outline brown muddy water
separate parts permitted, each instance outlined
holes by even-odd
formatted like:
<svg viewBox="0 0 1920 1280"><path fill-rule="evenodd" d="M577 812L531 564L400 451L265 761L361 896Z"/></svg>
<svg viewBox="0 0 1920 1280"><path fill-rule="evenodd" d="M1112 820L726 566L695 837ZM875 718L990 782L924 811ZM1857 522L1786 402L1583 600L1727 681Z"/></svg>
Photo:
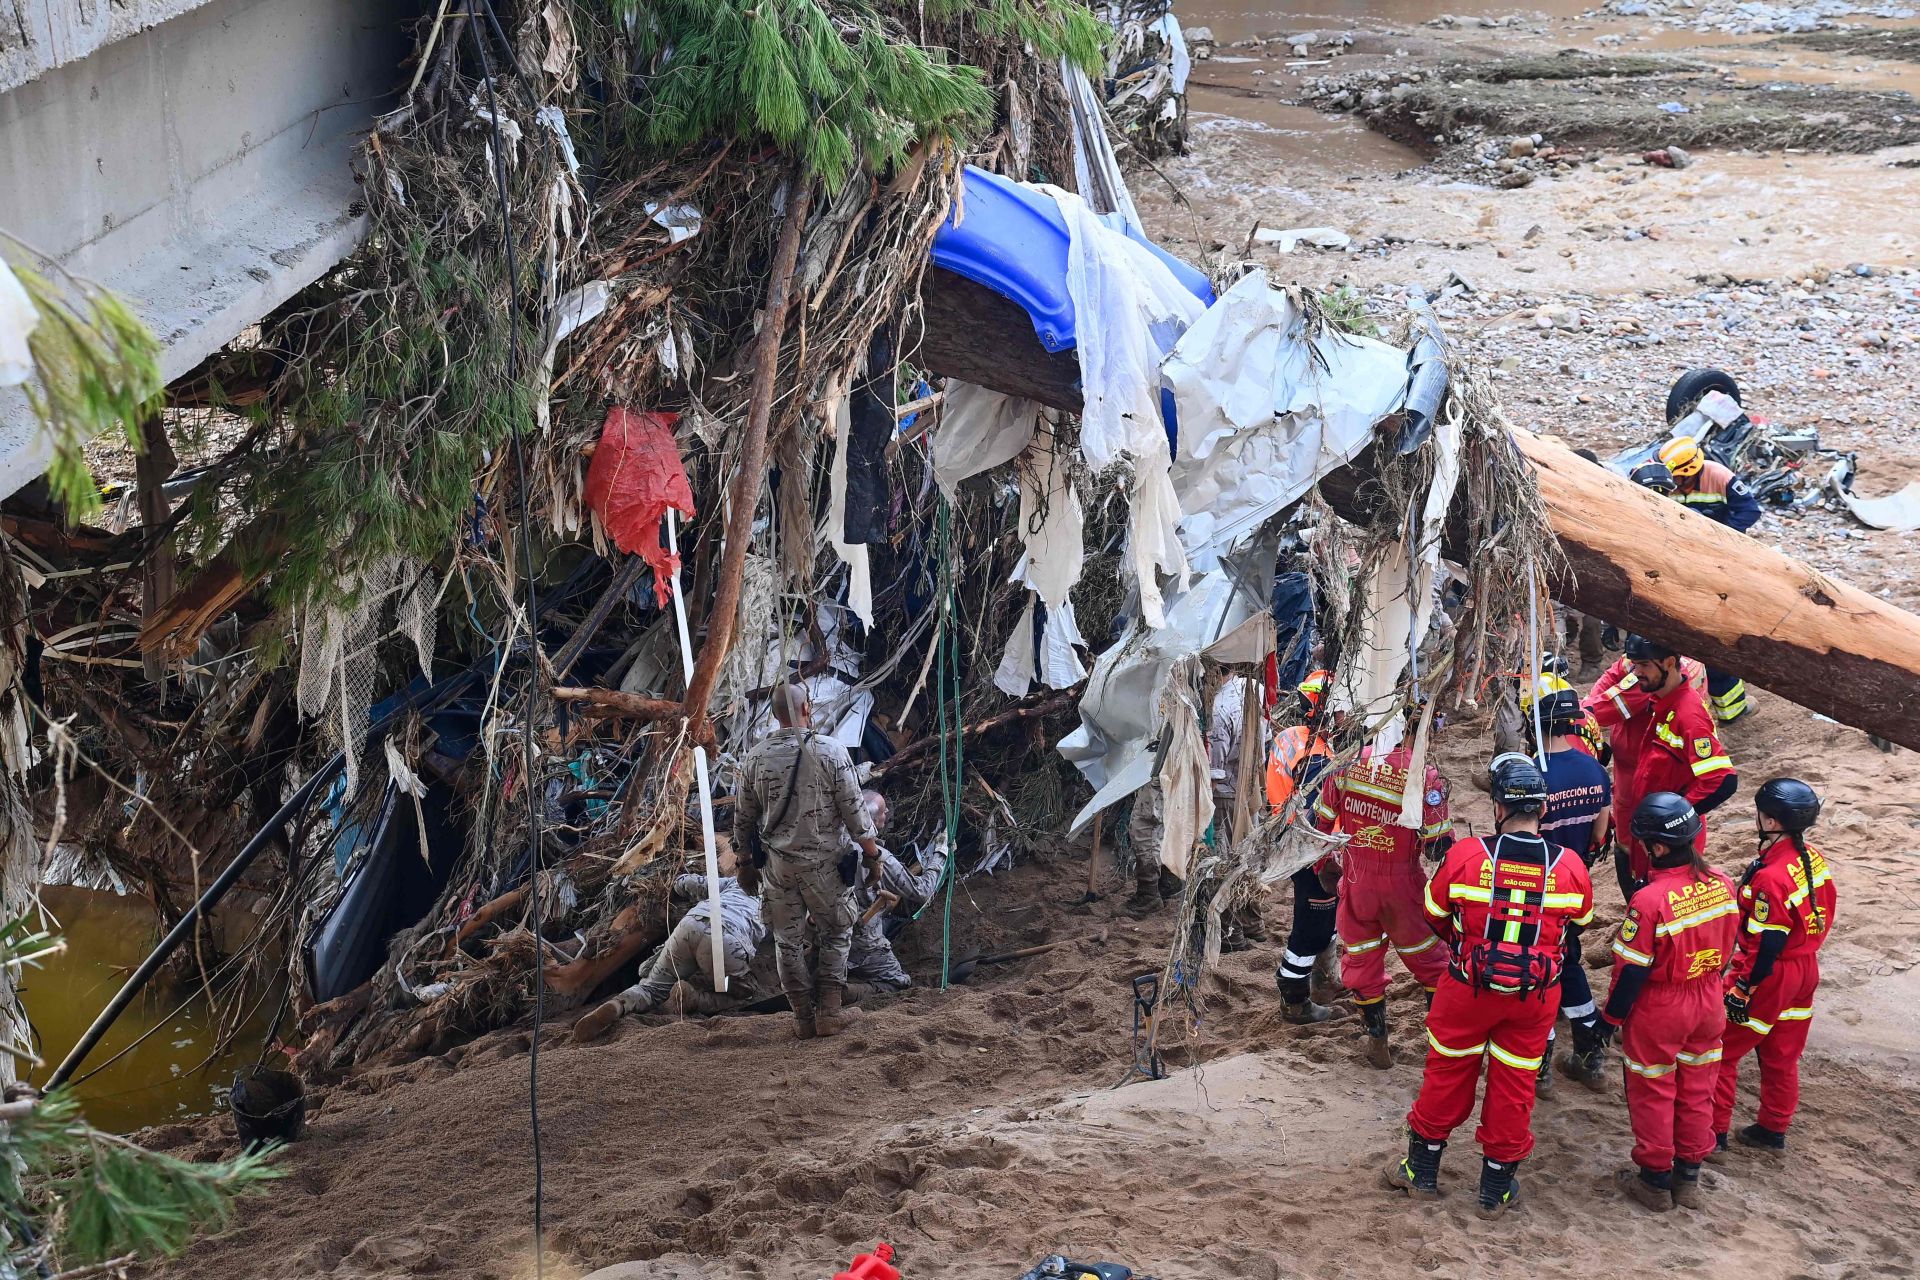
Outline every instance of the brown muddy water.
<svg viewBox="0 0 1920 1280"><path fill-rule="evenodd" d="M281 996L277 986L252 1010L229 1010L225 992L210 1001L203 989L162 976L126 1011L76 1075L75 1091L91 1124L117 1133L224 1111L234 1072L254 1062ZM158 918L144 899L67 886L46 886L39 892L54 929L66 939L67 949L38 968L26 969L22 984L25 1006L35 1032L35 1050L45 1061L27 1074L28 1080L44 1080L161 936ZM242 911L216 921L219 946L237 946L253 921ZM239 1027L221 1053L214 1052L222 1019Z"/></svg>

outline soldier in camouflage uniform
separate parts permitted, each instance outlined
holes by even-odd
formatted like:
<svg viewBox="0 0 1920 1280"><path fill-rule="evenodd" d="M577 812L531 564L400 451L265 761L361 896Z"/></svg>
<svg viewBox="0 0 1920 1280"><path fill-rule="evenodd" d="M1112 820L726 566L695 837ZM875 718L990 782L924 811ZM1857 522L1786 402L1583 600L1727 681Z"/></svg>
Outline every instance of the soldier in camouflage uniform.
<svg viewBox="0 0 1920 1280"><path fill-rule="evenodd" d="M943 846L921 853L917 870L909 870L892 852L882 849L877 880L864 867L855 892L856 905L863 918L856 926L848 966L848 1003L858 1003L869 996L908 990L912 981L896 957L888 931L889 922L903 923L930 901L940 884L947 859ZM877 832L885 831L889 805L880 793L870 790L862 792L862 802ZM895 895L897 900L891 908L864 919L882 889Z"/></svg>
<svg viewBox="0 0 1920 1280"><path fill-rule="evenodd" d="M811 702L804 686L790 681L775 688L771 702L778 727L748 753L740 765L734 812L734 847L751 851L757 842L765 851L763 906L774 936L779 979L795 1014L797 1034L802 1040L839 1031L853 928L857 915L852 883L862 862L875 880L881 851L861 797L852 762L844 745L811 731ZM743 883L750 892L761 887L758 867L742 866ZM850 836L860 853L843 872L843 834ZM808 972L805 949L811 933L817 973Z"/></svg>
<svg viewBox="0 0 1920 1280"><path fill-rule="evenodd" d="M622 1015L651 1012L664 1004L671 1012L708 1014L731 1010L758 997L759 992L753 989L750 970L756 951L768 932L762 919L760 899L743 890L734 874L736 858L731 850L722 850L718 858L725 972L730 981L727 994L713 991L710 909L705 875L691 874L675 877L672 894L698 901L678 923L641 979L579 1020L574 1029L575 1042L591 1041L605 1034Z"/></svg>

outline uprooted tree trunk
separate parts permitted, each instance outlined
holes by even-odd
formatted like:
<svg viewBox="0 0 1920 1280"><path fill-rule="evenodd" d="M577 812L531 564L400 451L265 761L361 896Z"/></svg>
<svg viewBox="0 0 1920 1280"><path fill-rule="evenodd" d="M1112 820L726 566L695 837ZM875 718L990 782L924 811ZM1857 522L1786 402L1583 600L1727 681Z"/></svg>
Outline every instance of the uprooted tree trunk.
<svg viewBox="0 0 1920 1280"><path fill-rule="evenodd" d="M1743 535L1706 520L1551 442L1515 428L1514 443L1534 469L1543 501L1571 573L1551 585L1556 600L1646 636L1820 713L1909 747L1920 748L1920 619ZM1046 352L1019 305L937 267L927 273L923 293L925 324L919 360L931 370L1076 413L1083 406L1073 354ZM1372 450L1322 479L1321 491L1336 514L1364 520L1378 496Z"/></svg>
<svg viewBox="0 0 1920 1280"><path fill-rule="evenodd" d="M0 922L19 917L29 909L37 876L38 845L23 790L28 761L28 720L23 687L28 619L27 588L11 551L0 542ZM0 1045L30 1046L31 1028L18 996L18 969L0 966ZM15 1055L0 1048L0 1085L16 1079Z"/></svg>

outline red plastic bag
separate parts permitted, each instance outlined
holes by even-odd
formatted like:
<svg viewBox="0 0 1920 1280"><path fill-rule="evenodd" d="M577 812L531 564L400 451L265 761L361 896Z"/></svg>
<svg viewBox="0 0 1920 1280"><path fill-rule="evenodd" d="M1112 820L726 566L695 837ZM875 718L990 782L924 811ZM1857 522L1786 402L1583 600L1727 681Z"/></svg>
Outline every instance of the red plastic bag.
<svg viewBox="0 0 1920 1280"><path fill-rule="evenodd" d="M678 414L632 411L616 405L608 410L600 440L589 465L585 488L586 500L619 550L638 555L653 569L656 600L662 607L671 599L671 577L679 568L679 560L661 545L661 522L669 508L691 517L694 513L693 497L672 430Z"/></svg>
<svg viewBox="0 0 1920 1280"><path fill-rule="evenodd" d="M837 1273L835 1280L900 1280L902 1272L890 1265L894 1252L889 1244L882 1242L877 1244L873 1252L856 1256L848 1270Z"/></svg>

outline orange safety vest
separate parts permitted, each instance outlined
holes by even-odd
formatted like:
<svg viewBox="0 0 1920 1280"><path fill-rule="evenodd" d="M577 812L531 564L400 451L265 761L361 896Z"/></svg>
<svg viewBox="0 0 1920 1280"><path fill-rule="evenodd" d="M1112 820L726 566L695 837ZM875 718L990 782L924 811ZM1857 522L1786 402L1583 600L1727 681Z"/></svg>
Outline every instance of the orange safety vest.
<svg viewBox="0 0 1920 1280"><path fill-rule="evenodd" d="M1267 760L1265 778L1266 795L1272 811L1277 812L1286 804L1297 788L1303 764L1308 758L1332 759L1332 753L1324 738L1314 734L1306 725L1300 725L1283 731L1275 736Z"/></svg>

